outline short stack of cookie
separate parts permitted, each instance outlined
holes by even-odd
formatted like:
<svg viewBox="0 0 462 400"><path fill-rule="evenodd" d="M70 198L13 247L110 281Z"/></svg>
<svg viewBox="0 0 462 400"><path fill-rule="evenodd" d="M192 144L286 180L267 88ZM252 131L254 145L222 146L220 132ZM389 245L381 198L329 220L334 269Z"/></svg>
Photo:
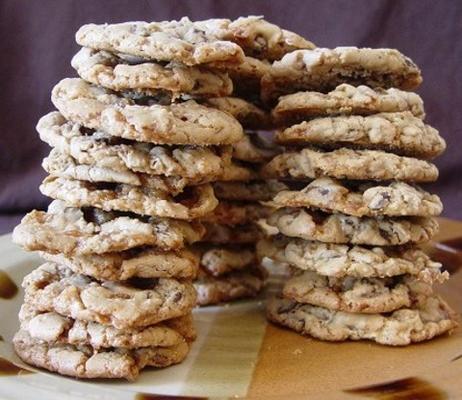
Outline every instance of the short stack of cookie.
<svg viewBox="0 0 462 400"><path fill-rule="evenodd" d="M138 22L109 25L85 25L77 32L76 39L83 47L71 61L80 77L64 79L53 88L52 101L58 110L43 117L37 125L41 138L53 148L42 165L49 174L40 187L42 193L54 199L47 212L33 211L25 216L13 235L15 242L30 251L39 251L46 262L24 279L25 303L20 311L21 328L14 338L15 351L26 362L61 374L84 378L135 378L145 366L164 367L183 361L195 336L191 313L197 297L192 281L197 277L200 258L190 245L202 239L207 232L201 221L219 205L210 182L250 179L252 170L233 161L231 145L244 138L242 126L232 114L219 109L237 102L221 100L234 92L230 74L246 62L245 48L270 52L284 46L285 35L275 39L270 31L257 42L252 38L270 24L258 18L191 22L185 19L153 23Z"/></svg>
<svg viewBox="0 0 462 400"><path fill-rule="evenodd" d="M233 162L251 172L246 178L220 181L213 184L219 204L211 214L202 220L206 226L207 234L196 247L201 256L199 276L195 283L199 306L213 305L256 296L263 290L267 274L266 270L259 265L255 251L255 244L261 236L261 232L256 222L266 215L267 207L261 205L258 201L271 199L271 194L281 190L284 186L275 182L265 182L259 178L260 166L276 155L276 149L269 139L262 131L269 131L272 127L269 113L261 101L260 94L261 90L260 86L261 78L267 73L272 62L277 60L295 49L314 48L312 43L291 32L286 31L258 17L239 18L233 23L235 36L232 40L241 45L245 53L245 60L233 70L228 71L233 83L233 95L207 99L207 105L215 107L232 115L240 122L245 131L245 136L238 142L232 145L232 158Z"/></svg>
<svg viewBox="0 0 462 400"><path fill-rule="evenodd" d="M273 194L286 187L276 182L265 182L258 179L258 168L264 162L269 160L276 154L276 150L256 132L247 132L244 138L233 146L233 159L246 165L252 165L251 169L253 173L248 181L222 181L214 183L215 194L219 200L219 205L209 216L203 219L209 234L196 246L201 255L199 277L195 284L198 296L198 304L203 306L256 297L264 288L267 273L257 260L255 245L262 235L257 221L266 216L269 208L258 203L264 200L271 200L270 189Z"/></svg>
<svg viewBox="0 0 462 400"><path fill-rule="evenodd" d="M445 142L434 128L424 123L423 102L417 94L405 90L415 89L421 82L420 70L411 60L395 50L342 47L333 49L302 50L293 52L274 64L262 82L262 96L268 102L277 102L272 112L274 120L281 128L276 134L276 143L285 146L285 152L272 159L262 170L265 177L283 179L290 188L279 193L268 203L275 211L264 221L270 236L258 244L259 257L268 257L291 266L294 274L283 283L282 294L270 300L267 308L268 318L278 324L303 334L330 341L368 339L384 345L404 345L429 339L452 330L457 324L455 313L433 290L432 285L447 279L448 275L420 249L419 245L430 240L439 227L435 218L443 209L438 197L425 191L416 185L437 180L438 170L429 160L441 154L445 148Z"/></svg>

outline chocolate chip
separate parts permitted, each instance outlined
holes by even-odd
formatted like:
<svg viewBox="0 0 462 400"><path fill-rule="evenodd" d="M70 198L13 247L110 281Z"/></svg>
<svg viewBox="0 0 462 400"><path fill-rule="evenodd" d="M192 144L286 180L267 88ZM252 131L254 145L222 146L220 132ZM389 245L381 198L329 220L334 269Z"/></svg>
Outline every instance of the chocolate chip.
<svg viewBox="0 0 462 400"><path fill-rule="evenodd" d="M388 205L391 199L391 195L387 192L380 192L377 197L376 195L373 200L369 205L369 208L374 209L381 209L387 205Z"/></svg>
<svg viewBox="0 0 462 400"><path fill-rule="evenodd" d="M96 130L92 129L82 126L80 126L79 131L82 135L88 136L92 135L95 131Z"/></svg>

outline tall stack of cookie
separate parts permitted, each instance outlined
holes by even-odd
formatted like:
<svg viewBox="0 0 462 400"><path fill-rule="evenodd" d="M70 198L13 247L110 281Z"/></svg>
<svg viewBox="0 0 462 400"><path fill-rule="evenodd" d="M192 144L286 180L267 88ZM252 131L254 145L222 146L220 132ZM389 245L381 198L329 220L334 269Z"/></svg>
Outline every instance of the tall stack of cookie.
<svg viewBox="0 0 462 400"><path fill-rule="evenodd" d="M14 233L14 240L27 250L40 252L47 262L24 278L25 302L20 312L21 328L14 338L15 351L26 362L62 374L86 378L135 378L145 366L163 367L180 362L186 357L195 334L190 312L196 303L196 293L192 281L197 277L200 258L190 245L209 234L200 220L206 217L219 205L210 182L248 179L253 175L249 168L234 162L232 145L243 138L243 128L230 110L219 110L234 101L219 101L234 92L230 74L245 68L245 51L270 48L275 52L284 38L274 38L275 31L263 31L268 23L258 18L191 22L186 17L180 21L153 23L138 22L109 25L85 25L76 33L77 42L83 47L71 61L80 78L64 79L53 88L52 101L58 110L43 117L37 127L41 137L53 149L42 165L49 174L40 187L42 193L54 199L46 212L34 211L26 215Z"/></svg>
<svg viewBox="0 0 462 400"><path fill-rule="evenodd" d="M231 179L214 183L215 194L220 202L216 209L203 221L207 230L206 236L196 247L202 256L198 279L194 282L198 295L198 304L202 306L227 302L239 299L255 297L263 289L266 276L265 270L260 266L256 257L255 243L262 236L256 221L266 215L267 209L258 202L262 200L267 200L284 186L276 182L265 182L261 180L258 173L262 163L266 162L276 154L276 150L262 131L271 129L270 115L260 101L260 84L262 76L267 73L272 62L281 58L287 53L296 49L315 48L312 43L291 32L286 31L258 17L239 18L232 24L234 28L234 41L240 44L246 55L244 62L228 72L233 82L233 96L208 99L207 104L229 113L239 120L245 131L245 135L240 141L233 145L232 158L235 164L245 167L250 173L247 178Z"/></svg>
<svg viewBox="0 0 462 400"><path fill-rule="evenodd" d="M265 220L271 237L259 243L259 254L292 265L293 275L284 283L281 296L270 300L267 311L269 320L303 334L330 341L369 339L385 345L403 345L430 339L451 330L457 325L455 314L443 300L433 292L432 284L446 280L449 274L440 270L441 265L431 259L417 246L431 239L438 229L435 217L442 211L442 205L438 197L425 191L415 184L437 180L437 168L428 161L445 151L445 143L436 130L423 122L424 116L423 102L417 94L406 91L416 88L421 82L420 70L410 59L391 49L344 48L295 51L274 64L262 83L262 96L268 101L278 100L272 112L275 122L283 128L276 133L276 142L287 147L286 151L272 159L263 169L265 176L289 181L290 190L281 191L269 204L276 210Z"/></svg>

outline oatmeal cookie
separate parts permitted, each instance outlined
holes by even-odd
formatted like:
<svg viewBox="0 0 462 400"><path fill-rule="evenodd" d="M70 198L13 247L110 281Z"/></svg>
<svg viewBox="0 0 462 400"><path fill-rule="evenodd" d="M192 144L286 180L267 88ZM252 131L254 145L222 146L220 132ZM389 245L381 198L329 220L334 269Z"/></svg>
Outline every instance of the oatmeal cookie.
<svg viewBox="0 0 462 400"><path fill-rule="evenodd" d="M406 156L425 159L432 159L443 153L446 147L446 143L435 128L423 123L421 119L414 116L408 111L393 113L382 113L365 116L354 115L317 118L297 124L276 133L275 138L276 142L283 145L314 145L321 148L332 149L343 147L362 149L383 150Z"/></svg>
<svg viewBox="0 0 462 400"><path fill-rule="evenodd" d="M303 189L299 191L291 190L284 190L275 195L273 200L264 204L274 208L291 207L301 207L316 208L328 212L338 212L359 217L366 216L419 216L424 217L437 216L442 212L443 206L438 196L426 192L418 187L402 182L394 182L381 184L375 183L364 183L358 185L346 182L341 182L331 178L319 178L314 180Z"/></svg>
<svg viewBox="0 0 462 400"><path fill-rule="evenodd" d="M357 87L347 84L341 84L328 93L312 92L300 92L281 97L272 111L273 124L287 126L317 117L325 117L355 115L365 116L380 113L392 113L409 111L413 115L423 120L425 116L423 101L418 94L393 88L388 89L372 88L362 85Z"/></svg>
<svg viewBox="0 0 462 400"><path fill-rule="evenodd" d="M123 378L133 382L138 376L141 369L149 366L161 368L182 362L189 352L189 346L185 341L177 345L169 347L147 347L136 349L119 349L119 348L96 350L89 346L77 346L62 344L52 344L32 338L27 332L21 330L13 337L13 345L16 352L23 361L34 366L64 375L79 378L109 378L114 379Z"/></svg>
<svg viewBox="0 0 462 400"><path fill-rule="evenodd" d="M438 177L438 170L435 165L427 161L397 155L375 150L354 150L345 148L329 151L319 151L306 148L296 151L286 152L275 157L263 167L261 171L264 177L275 178L313 179L325 176L339 179L362 180L398 180L406 182L434 182Z"/></svg>
<svg viewBox="0 0 462 400"><path fill-rule="evenodd" d="M457 315L439 296L431 296L412 308L405 308L395 311L390 314L363 314L329 310L321 307L298 303L288 299L278 298L271 299L267 307L268 318L273 322L293 330L304 335L312 336L318 339L330 341L359 340L371 340L383 345L402 346L431 339L435 337L451 331L458 326Z"/></svg>
<svg viewBox="0 0 462 400"><path fill-rule="evenodd" d="M315 305L332 310L366 314L391 312L400 308L412 306L422 296L431 296L433 292L430 284L419 281L413 276L404 275L386 278L359 278L351 277L339 278L320 275L313 271L306 271L296 274L285 282L282 293L283 297L290 299L299 303Z"/></svg>
<svg viewBox="0 0 462 400"><path fill-rule="evenodd" d="M219 277L213 277L204 272L199 274L199 278L193 283L198 295L197 304L201 306L217 304L245 298L252 298L257 296L264 286L265 276L262 269L254 267L245 269L240 271L235 271Z"/></svg>
<svg viewBox="0 0 462 400"><path fill-rule="evenodd" d="M340 84L345 83L357 86L363 84L373 87L391 88L392 87L405 90L414 90L422 83L421 71L413 61L395 49L377 48L338 47L333 49L323 48L297 50L285 55L281 60L273 63L269 71L262 79L263 97L268 98L276 98L283 94L309 90L325 92L333 89Z"/></svg>
<svg viewBox="0 0 462 400"><path fill-rule="evenodd" d="M93 208L82 208L71 207L56 199L50 205L47 212L34 210L25 216L13 232L13 241L29 251L44 251L50 253L61 253L75 255L102 254L110 252L118 252L142 246L155 246L163 250L177 249L201 239L205 233L204 225L196 221L188 222L164 218L141 217L134 214L107 212Z"/></svg>
<svg viewBox="0 0 462 400"><path fill-rule="evenodd" d="M107 280L116 281L127 280L131 278L162 278L193 279L197 276L200 259L199 255L185 248L169 251L165 251L152 247L148 247L143 246L128 250L117 252L98 254L87 254L83 255L69 254L40 252L41 257L48 261L62 265L67 267L76 273L90 276L99 280Z"/></svg>
<svg viewBox="0 0 462 400"><path fill-rule="evenodd" d="M341 278L349 277L360 278L384 278L407 274L412 275L424 282L431 284L436 282L442 283L448 279L449 275L447 271L441 272L441 263L431 260L427 254L417 247L368 247L355 245L328 243L292 238L276 236L260 240L256 248L259 260L267 257L277 262L288 264L301 270L312 271L325 276Z"/></svg>
<svg viewBox="0 0 462 400"><path fill-rule="evenodd" d="M417 217L401 218L373 218L348 216L340 213L328 214L307 209L293 208L283 208L276 211L265 220L266 224L275 229L275 233L281 233L287 236L309 240L316 240L321 242L342 244L346 243L379 246L402 245L408 243L421 243L429 240L438 232L438 222L432 218Z"/></svg>
<svg viewBox="0 0 462 400"><path fill-rule="evenodd" d="M126 139L157 144L198 145L222 145L231 144L241 139L243 135L242 127L236 119L225 112L198 104L193 100L167 105L137 105L133 100L117 96L111 91L88 83L78 78L66 78L59 82L52 91L52 102L65 118L88 128L108 133L113 136L121 137Z"/></svg>
<svg viewBox="0 0 462 400"><path fill-rule="evenodd" d="M99 282L87 276L75 274L72 270L62 265L51 263L45 263L36 269L24 278L23 285L25 292L24 302L31 305L41 312L55 312L63 316L82 321L95 322L120 329L139 328L158 323L162 321L188 314L195 304L196 296L194 289L190 283L167 278L149 279L141 279L118 282L107 281Z"/></svg>
<svg viewBox="0 0 462 400"><path fill-rule="evenodd" d="M108 348L117 348L134 349L142 347L169 347L181 344L185 340L195 336L195 329L192 323L192 316L178 317L172 325L182 324L185 338L181 332L177 331L168 324L175 319L167 320L155 325L137 329L133 328L123 330L93 322L72 319L53 312L41 312L35 309L33 305L23 303L19 315L22 330L26 332L34 339L50 343L68 344L78 346L89 345L95 349Z"/></svg>
<svg viewBox="0 0 462 400"><path fill-rule="evenodd" d="M177 62L173 62L166 64L151 62L130 63L129 60L117 56L117 54L83 47L72 59L71 64L81 78L93 84L117 91L132 91L144 94L148 93L153 96L162 95L165 91L174 99L186 94L195 97L211 97L230 96L233 91L233 83L226 72L214 71L199 66L189 67Z"/></svg>
<svg viewBox="0 0 462 400"><path fill-rule="evenodd" d="M61 200L74 207L95 207L107 211L114 211L131 212L141 215L188 220L204 217L213 211L218 204L217 200L214 195L212 186L208 184L188 187L182 192L174 197L170 193L145 187L115 183L99 183L49 176L40 184L40 191L45 195L52 198Z"/></svg>

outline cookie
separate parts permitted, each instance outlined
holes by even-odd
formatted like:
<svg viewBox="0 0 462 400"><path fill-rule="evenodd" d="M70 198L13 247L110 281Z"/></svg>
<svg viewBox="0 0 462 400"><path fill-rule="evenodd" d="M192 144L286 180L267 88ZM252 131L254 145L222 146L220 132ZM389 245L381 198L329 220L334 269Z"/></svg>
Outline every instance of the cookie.
<svg viewBox="0 0 462 400"><path fill-rule="evenodd" d="M209 106L231 115L239 121L244 128L249 129L271 129L271 123L270 116L267 112L253 104L243 99L236 97L217 97L204 100L202 103Z"/></svg>
<svg viewBox="0 0 462 400"><path fill-rule="evenodd" d="M63 316L82 321L95 322L120 329L139 328L158 323L165 320L181 316L190 312L196 301L196 295L194 289L190 283L165 278L153 279L141 279L122 282L114 282L108 281L98 282L85 275L77 275L67 267L52 263L45 263L24 278L23 285L25 292L24 302L31 305L39 311L44 312L55 312Z"/></svg>
<svg viewBox="0 0 462 400"><path fill-rule="evenodd" d="M231 146L216 147L182 146L158 146L148 143L142 143L114 137L102 132L89 130L78 124L68 121L58 112L53 112L46 115L39 120L37 127L41 139L54 148L57 152L69 155L79 164L90 165L108 169L122 173L134 172L155 175L173 176L193 179L197 182L204 182L213 180L223 174L225 169L230 165L233 150Z"/></svg>
<svg viewBox="0 0 462 400"><path fill-rule="evenodd" d="M412 275L424 282L431 284L435 282L442 283L449 278L449 273L441 271L441 264L431 260L429 256L417 247L367 247L355 245L346 245L305 240L297 238L279 237L277 236L260 240L257 244L256 250L259 260L267 257L277 262L291 265L301 270L312 271L325 276L340 278L352 277L357 278L386 278L405 274Z"/></svg>
<svg viewBox="0 0 462 400"><path fill-rule="evenodd" d="M237 182L214 182L213 185L215 195L219 200L254 201L267 201L273 199L277 193L283 190L287 190L288 188L285 184L276 180L267 180L265 181Z"/></svg>
<svg viewBox="0 0 462 400"><path fill-rule="evenodd" d="M232 226L213 223L203 223L206 232L204 236L200 241L213 244L249 244L257 242L262 236L262 231L254 224L249 224L239 225L238 229Z"/></svg>
<svg viewBox="0 0 462 400"><path fill-rule="evenodd" d="M75 255L102 254L110 252L118 252L142 246L155 246L163 250L176 249L197 241L203 237L205 233L203 225L196 221L188 222L170 219L140 217L134 214L112 213L93 208L79 208L67 206L61 201L55 200L50 205L47 212L34 210L25 216L13 232L13 241L29 251L44 251L50 253L61 253Z"/></svg>
<svg viewBox="0 0 462 400"><path fill-rule="evenodd" d="M243 61L244 54L240 46L220 37L214 32L216 23L222 20L212 20L193 22L185 17L178 21L146 22L128 22L113 24L90 24L84 25L76 32L76 40L79 45L99 50L125 53L129 55L141 57L149 60L164 61L176 61L186 65L211 64L209 63L237 64Z"/></svg>
<svg viewBox="0 0 462 400"><path fill-rule="evenodd" d="M279 61L274 62L268 73L262 78L263 98L276 98L283 94L309 90L323 92L331 90L340 84L347 83L355 86L366 85L371 87L394 88L409 90L416 89L422 82L421 71L413 61L395 49L344 47L338 47L333 49L321 48L294 51L286 55Z"/></svg>
<svg viewBox="0 0 462 400"><path fill-rule="evenodd" d="M309 240L315 240L327 243L335 243L340 244L347 243L377 246L402 245L408 243L421 243L429 240L438 232L438 224L435 219L419 217L409 218L373 218L348 216L340 213L328 214L307 209L282 208L276 211L267 218L266 223L275 230L274 234L281 233L287 236Z"/></svg>
<svg viewBox="0 0 462 400"><path fill-rule="evenodd" d="M267 308L267 316L273 322L302 334L323 340L332 341L357 340L371 340L383 345L402 346L431 339L435 337L451 331L458 326L457 315L439 296L431 296L412 308L405 308L386 314L363 314L329 310L321 307L298 303L288 299L274 298L269 301Z"/></svg>
<svg viewBox="0 0 462 400"><path fill-rule="evenodd" d="M318 118L295 125L276 133L275 138L276 142L283 145L314 145L321 148L330 149L342 147L350 147L360 149L371 149L388 151L401 155L426 159L434 158L442 154L446 147L445 141L434 128L423 123L421 119L413 116L409 111L394 113L382 113L366 116L342 116Z"/></svg>
<svg viewBox="0 0 462 400"><path fill-rule="evenodd" d="M265 278L262 270L254 267L232 272L220 277L213 277L204 272L199 274L199 278L194 282L194 286L197 292L197 305L202 306L211 305L246 298L251 298L256 297L263 288Z"/></svg>
<svg viewBox="0 0 462 400"><path fill-rule="evenodd" d="M424 217L437 216L442 212L443 206L438 196L428 193L416 186L412 186L406 183L394 181L382 184L366 183L357 185L352 183L342 182L329 178L319 178L314 180L303 189L299 191L286 190L278 193L273 200L264 204L274 208L291 207L301 207L316 208L328 212L340 212L344 214L360 217L365 216L420 216Z"/></svg>
<svg viewBox="0 0 462 400"><path fill-rule="evenodd" d="M39 312L32 306L28 304L23 304L20 311L19 316L21 323L21 330L27 332L31 338L53 344L67 344L77 346L83 346L88 345L97 350L103 348L115 348L134 349L142 347L169 347L181 344L187 339L179 332L169 326L169 320L140 329L119 329L94 322L83 321L65 317L54 312ZM190 317L178 317L179 322L184 326L184 330L190 331L189 336L194 337L195 330Z"/></svg>
<svg viewBox="0 0 462 400"><path fill-rule="evenodd" d="M130 99L118 97L109 90L90 84L78 78L66 78L57 84L52 91L52 102L65 118L88 128L103 131L111 135L127 139L158 144L197 145L220 145L231 144L241 139L243 135L242 127L232 116L219 110L201 105L192 100L168 105L137 105Z"/></svg>
<svg viewBox="0 0 462 400"><path fill-rule="evenodd" d="M91 165L79 164L73 157L60 152L56 149L52 149L49 155L42 162L43 169L48 172L51 176L68 180L77 180L98 183L119 184L123 184L137 187L141 190L149 190L153 192L161 192L176 196L183 192L187 186L194 186L203 183L201 178L184 178L180 176L149 175L142 173L136 173L129 170L121 171L114 170L109 167L105 167L97 165Z"/></svg>
<svg viewBox="0 0 462 400"><path fill-rule="evenodd" d="M270 62L266 60L261 60L251 57L246 56L244 60L241 64L230 66L226 70L233 83L233 96L252 100L255 102L260 102L261 78L267 73L271 66Z"/></svg>
<svg viewBox="0 0 462 400"><path fill-rule="evenodd" d="M115 52L121 52L153 60L172 61L178 61L187 65L207 64L220 65L228 65L237 64L243 61L243 50L246 55L257 58L273 60L279 59L285 54L296 49L313 48L313 44L295 33L281 29L277 26L266 21L261 17L250 16L240 18L234 21L227 19L212 19L192 22L185 16L180 21L146 22L130 22L107 25L100 25L90 24L82 26L76 34L76 42L83 46Z"/></svg>
<svg viewBox="0 0 462 400"><path fill-rule="evenodd" d="M313 271L306 271L296 274L284 283L282 296L299 303L315 305L332 310L366 314L391 312L400 308L411 307L421 297L427 297L433 295L431 285L418 281L415 277L404 275L386 278L359 278L351 277L339 278L320 275Z"/></svg>
<svg viewBox="0 0 462 400"><path fill-rule="evenodd" d="M212 246L199 246L198 249L201 253L200 264L203 270L214 277L218 277L233 271L242 270L249 266L257 264L257 259L254 247L250 246L245 247L241 246Z"/></svg>
<svg viewBox="0 0 462 400"><path fill-rule="evenodd" d="M315 45L297 34L280 28L276 25L268 22L260 16L250 16L246 17L240 17L236 20L232 21L226 20L215 20L201 21L201 25L209 26L211 31L223 39L237 43L244 51L246 55L261 59L273 61L282 58L284 55L297 49L313 49Z"/></svg>
<svg viewBox="0 0 462 400"><path fill-rule="evenodd" d="M136 379L141 369L149 366L159 368L165 367L179 363L185 359L189 351L189 347L186 342L170 347L146 347L132 350L126 349L106 349L97 351L90 346L77 346L62 344L52 344L39 340L31 338L27 332L21 330L13 337L13 346L18 356L25 362L31 365L64 375L79 378L122 378L132 381Z"/></svg>
<svg viewBox="0 0 462 400"><path fill-rule="evenodd" d="M82 255L40 252L41 257L48 261L65 266L78 274L88 275L98 280L105 280L118 281L127 280L131 278L164 278L193 279L197 276L200 259L198 255L187 249L180 249L173 251L164 251L151 247L139 247L119 252L96 254L88 254Z"/></svg>
<svg viewBox="0 0 462 400"><path fill-rule="evenodd" d="M174 318L167 320L163 321L162 324L167 325L171 329L175 330L177 332L188 342L192 342L197 339L197 333L194 324L193 315L191 312L180 317Z"/></svg>
<svg viewBox="0 0 462 400"><path fill-rule="evenodd" d="M220 201L218 205L214 210L204 217L200 218L201 222L213 223L217 224L233 226L247 224L254 222L261 218L267 217L271 211L270 208L263 206L259 204L247 203L242 204L223 201Z"/></svg>
<svg viewBox="0 0 462 400"><path fill-rule="evenodd" d="M238 160L237 162L231 161L227 164L223 165L223 171L217 175L212 174L203 176L190 177L159 175L151 175L144 173L133 172L127 169L124 171L115 170L110 167L99 166L101 164L81 164L71 156L60 152L56 149L52 149L48 157L43 160L42 166L51 176L74 180L79 180L93 182L119 183L139 187L144 187L145 190L149 190L168 193L173 196L177 196L186 190L188 186L194 186L211 182L216 180L225 181L245 181L257 178L257 172L253 169L243 165Z"/></svg>
<svg viewBox="0 0 462 400"><path fill-rule="evenodd" d="M315 179L325 176L339 179L362 180L398 180L408 182L432 182L438 178L438 170L434 164L425 161L375 150L356 150L344 148L324 152L305 148L297 151L286 152L275 157L261 169L263 176L271 178Z"/></svg>
<svg viewBox="0 0 462 400"><path fill-rule="evenodd" d="M281 97L272 111L273 122L278 125L290 125L317 117L323 117L349 115L359 115L363 116L380 113L392 113L409 111L416 117L424 119L425 115L423 102L419 94L403 91L395 88L385 89L377 88L373 89L363 85L357 87L347 84L341 84L328 93L312 92L301 92Z"/></svg>
<svg viewBox="0 0 462 400"><path fill-rule="evenodd" d="M168 94L174 99L180 97L183 93L195 97L211 97L230 96L233 91L233 83L226 72L214 71L200 67L188 67L179 63L172 63L164 64L152 62L144 62L133 64L114 53L83 48L72 58L71 64L81 78L93 84L117 91L131 91L143 93L149 93L154 96Z"/></svg>
<svg viewBox="0 0 462 400"><path fill-rule="evenodd" d="M124 184L98 183L48 176L40 186L40 191L46 196L64 201L68 204L77 207L95 207L107 211L114 211L133 212L141 215L188 220L203 217L212 212L218 203L213 193L213 187L209 184L187 187L183 192L175 196L163 191Z"/></svg>
<svg viewBox="0 0 462 400"><path fill-rule="evenodd" d="M246 132L245 136L238 142L232 145L233 150L232 155L234 159L254 164L260 164L268 161L280 152L278 148L268 141L269 138L263 138L258 132Z"/></svg>

